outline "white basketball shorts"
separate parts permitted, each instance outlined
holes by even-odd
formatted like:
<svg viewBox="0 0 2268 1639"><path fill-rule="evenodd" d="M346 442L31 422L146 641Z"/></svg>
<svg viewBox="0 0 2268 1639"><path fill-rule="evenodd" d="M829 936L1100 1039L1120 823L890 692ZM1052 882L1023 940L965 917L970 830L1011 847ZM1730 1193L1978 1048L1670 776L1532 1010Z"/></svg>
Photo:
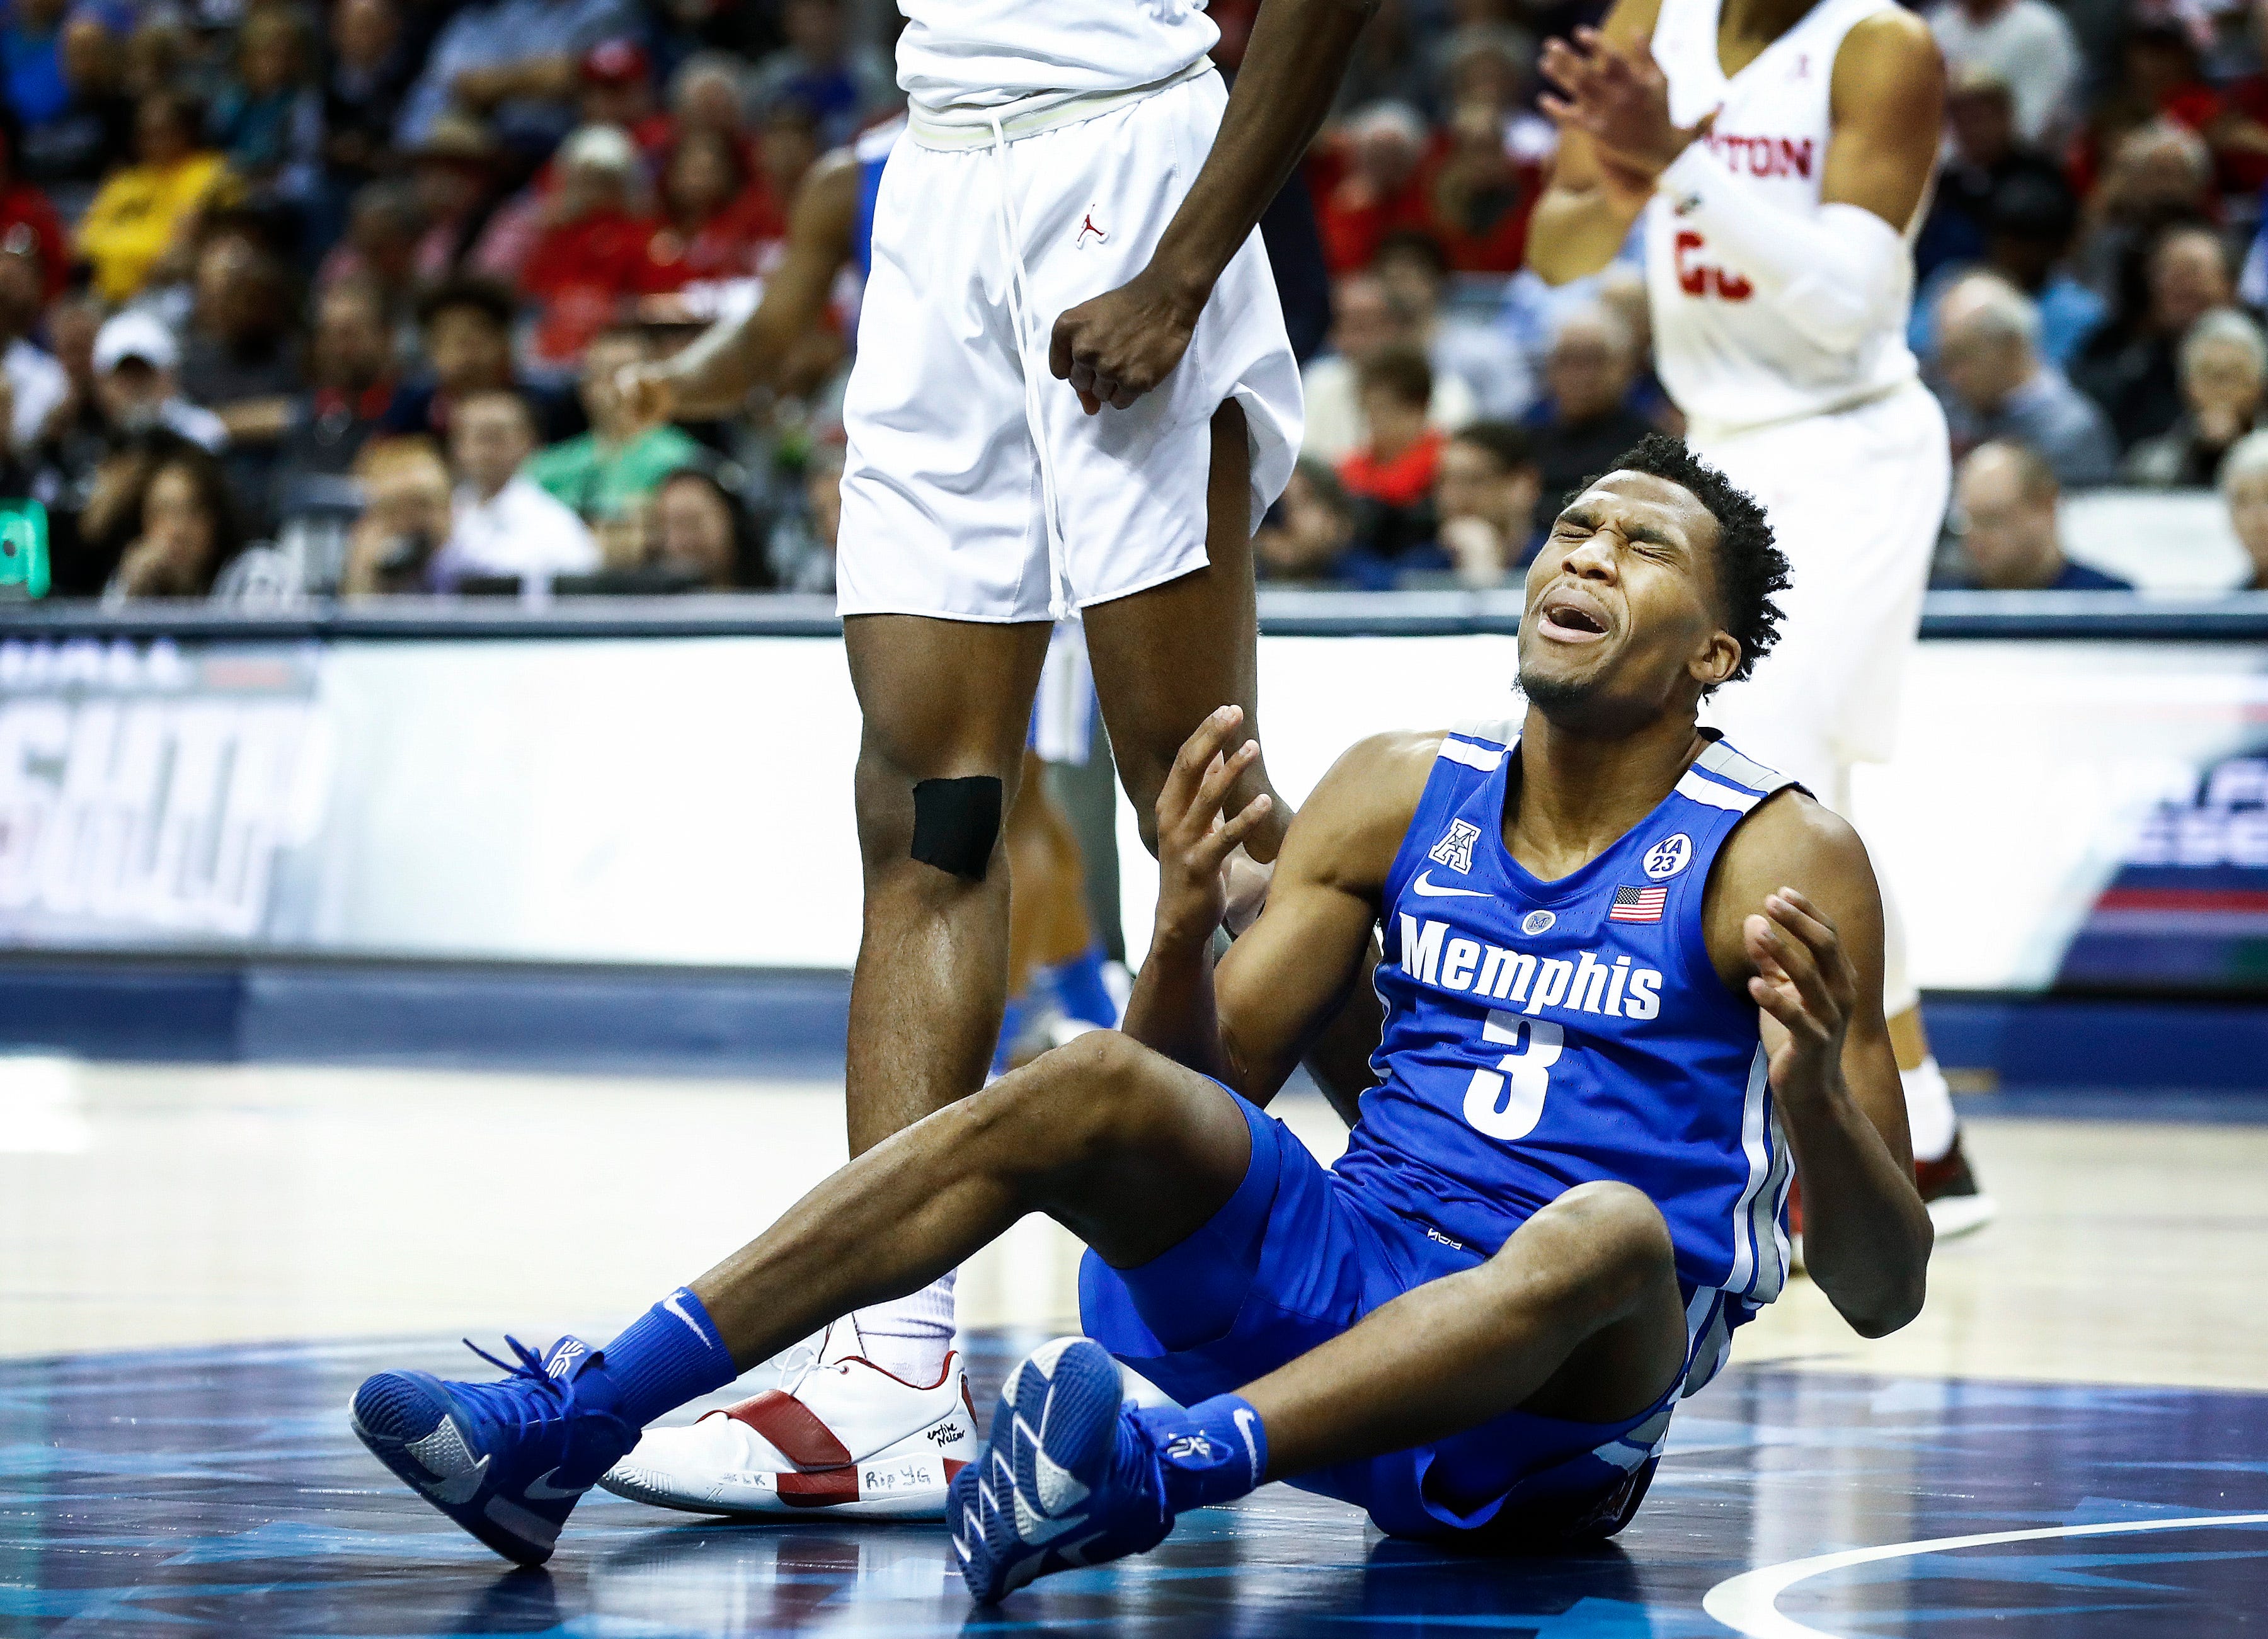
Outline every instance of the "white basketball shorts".
<svg viewBox="0 0 2268 1639"><path fill-rule="evenodd" d="M1918 382L1845 411L1719 436L1698 425L1688 436L1692 449L1765 507L1778 545L1791 562L1793 585L1777 599L1784 614L1778 643L1748 680L1725 687L1705 704L1703 715L1751 757L1800 780L1829 806L1847 812L1846 771L1852 763L1886 761L1891 753L1906 660L1916 642L1928 570L1948 502L1951 470L1946 423L1935 400Z"/></svg>
<svg viewBox="0 0 2268 1639"><path fill-rule="evenodd" d="M1226 98L1219 76L1209 69L1082 120L1027 133L927 128L918 117L889 157L876 197L872 262L843 413L848 442L838 552L838 606L843 615L894 613L981 621L1033 621L1161 584L1204 565L1211 417L1227 400L1243 407L1251 452L1251 528L1285 485L1301 438L1300 386L1264 249L1256 232L1233 258L1204 309L1187 355L1163 384L1130 408L1086 415L1071 387L1048 371L1049 338L1062 311L1121 286L1143 268L1210 149Z"/></svg>

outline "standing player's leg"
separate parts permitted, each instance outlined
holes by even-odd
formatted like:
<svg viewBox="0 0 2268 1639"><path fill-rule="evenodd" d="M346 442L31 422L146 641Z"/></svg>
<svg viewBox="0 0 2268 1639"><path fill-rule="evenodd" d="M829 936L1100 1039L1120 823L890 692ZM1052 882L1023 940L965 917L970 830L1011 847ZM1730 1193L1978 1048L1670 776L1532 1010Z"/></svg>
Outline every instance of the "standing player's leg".
<svg viewBox="0 0 2268 1639"><path fill-rule="evenodd" d="M1256 610L1252 563L1250 457L1243 410L1231 401L1211 417L1206 490L1206 566L1160 585L1086 606L1083 612L1097 692L1124 789L1134 807L1145 845L1155 850L1155 800L1182 746L1210 714L1226 703L1241 707L1248 734L1259 739ZM1278 797L1267 822L1252 836L1247 850L1262 862L1273 860L1292 810ZM1262 761L1256 761L1227 799L1229 812L1272 788Z"/></svg>

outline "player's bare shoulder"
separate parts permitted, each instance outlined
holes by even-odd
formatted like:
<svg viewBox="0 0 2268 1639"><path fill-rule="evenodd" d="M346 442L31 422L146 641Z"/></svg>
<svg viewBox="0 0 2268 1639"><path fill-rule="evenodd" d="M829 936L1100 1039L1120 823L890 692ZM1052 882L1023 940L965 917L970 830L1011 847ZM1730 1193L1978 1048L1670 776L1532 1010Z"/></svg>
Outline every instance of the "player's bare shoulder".
<svg viewBox="0 0 2268 1639"><path fill-rule="evenodd" d="M1384 732L1356 742L1336 761L1295 816L1285 842L1285 860L1314 878L1373 896L1382 886L1424 793L1446 735L1446 731Z"/></svg>
<svg viewBox="0 0 2268 1639"><path fill-rule="evenodd" d="M1662 0L1616 0L1601 23L1601 33L1607 40L1620 47L1644 45L1651 40L1660 13Z"/></svg>
<svg viewBox="0 0 2268 1639"><path fill-rule="evenodd" d="M1926 20L1901 6L1889 6L1855 22L1846 33L1836 57L1830 93L1838 116L1858 101L1886 107L1917 119L1927 118L1929 131L1935 133L1944 96L1947 76L1943 55Z"/></svg>
<svg viewBox="0 0 2268 1639"><path fill-rule="evenodd" d="M1741 989L1750 969L1742 944L1742 924L1759 911L1766 896L1791 886L1826 911L1837 926L1855 961L1869 948L1878 974L1881 917L1878 886L1865 845L1852 824L1799 788L1788 787L1767 798L1740 825L1718 855L1704 904L1705 930L1712 961L1729 985Z"/></svg>

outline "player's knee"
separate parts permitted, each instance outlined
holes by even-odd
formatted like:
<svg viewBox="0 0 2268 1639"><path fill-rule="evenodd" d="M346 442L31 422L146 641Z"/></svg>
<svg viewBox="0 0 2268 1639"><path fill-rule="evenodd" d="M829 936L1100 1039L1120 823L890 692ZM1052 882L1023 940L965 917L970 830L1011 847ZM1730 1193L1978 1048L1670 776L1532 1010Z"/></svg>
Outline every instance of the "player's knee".
<svg viewBox="0 0 2268 1639"><path fill-rule="evenodd" d="M1149 1117L1156 1104L1152 1055L1118 1031L1087 1031L1033 1062L1025 1072L1024 1100L1031 1120L1065 1146L1068 1159L1094 1159L1130 1140Z"/></svg>
<svg viewBox="0 0 2268 1639"><path fill-rule="evenodd" d="M1548 1230L1557 1245L1552 1262L1569 1275L1569 1291L1609 1312L1620 1312L1659 1280L1675 1275L1675 1247L1666 1222L1653 1201L1641 1191L1620 1181L1599 1180L1569 1190L1536 1216L1538 1226Z"/></svg>
<svg viewBox="0 0 2268 1639"><path fill-rule="evenodd" d="M861 849L870 871L910 861L962 881L982 881L1002 835L1004 812L1014 792L1010 781L993 773L935 775L870 741L860 750L854 786Z"/></svg>

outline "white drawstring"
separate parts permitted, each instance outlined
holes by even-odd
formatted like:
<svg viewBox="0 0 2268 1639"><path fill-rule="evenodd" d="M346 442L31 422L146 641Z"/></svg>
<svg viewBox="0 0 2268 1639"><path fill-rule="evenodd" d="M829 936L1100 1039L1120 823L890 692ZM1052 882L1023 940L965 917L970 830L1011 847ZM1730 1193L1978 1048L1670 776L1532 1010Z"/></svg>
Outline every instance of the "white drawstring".
<svg viewBox="0 0 2268 1639"><path fill-rule="evenodd" d="M1005 136L998 110L989 114L993 137L992 148L999 186L999 209L996 218L1009 269L1009 307L1023 375L1027 427L1034 443L1041 480L1043 521L1049 559L1050 620L1061 621L1069 612L1064 547L1058 519L1054 476L1039 396L1046 362L1043 353L1035 370L1033 354L1033 306L1025 263L1020 253L1020 231L1014 213L1012 180Z"/></svg>

